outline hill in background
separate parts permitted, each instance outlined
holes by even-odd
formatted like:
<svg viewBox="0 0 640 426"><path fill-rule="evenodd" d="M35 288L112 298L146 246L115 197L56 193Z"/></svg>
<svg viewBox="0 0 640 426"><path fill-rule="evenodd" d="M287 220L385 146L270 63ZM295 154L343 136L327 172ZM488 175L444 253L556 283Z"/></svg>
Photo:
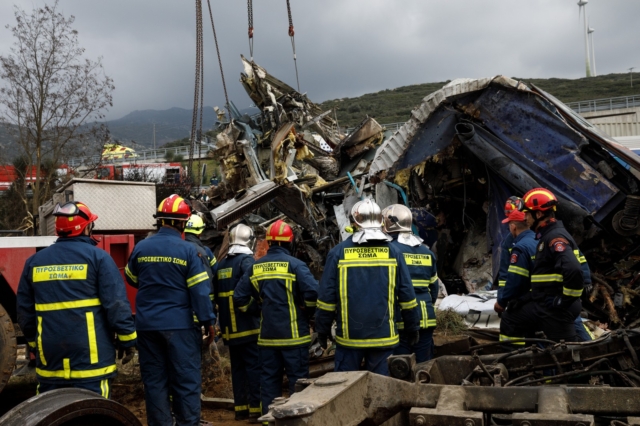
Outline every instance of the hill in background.
<svg viewBox="0 0 640 426"><path fill-rule="evenodd" d="M321 104L321 109L337 108L338 121L341 126L351 127L356 125L367 115L376 119L379 123L383 124L408 121L411 110L420 105L424 97L437 90L450 81L440 82L406 86L394 89L390 89L353 98L345 98L326 101ZM610 74L596 77L575 79L561 79L557 78L543 79L512 78L522 81L528 85L533 84L551 94L565 103L588 100L640 94L640 73L633 73L633 79L638 82L634 87L630 87L630 75L626 74Z"/></svg>

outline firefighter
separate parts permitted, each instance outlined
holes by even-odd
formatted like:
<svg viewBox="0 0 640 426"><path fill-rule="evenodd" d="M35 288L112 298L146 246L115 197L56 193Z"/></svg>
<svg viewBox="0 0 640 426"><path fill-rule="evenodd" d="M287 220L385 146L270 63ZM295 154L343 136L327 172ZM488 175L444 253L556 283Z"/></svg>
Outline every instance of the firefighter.
<svg viewBox="0 0 640 426"><path fill-rule="evenodd" d="M266 414L273 399L282 395L282 377L285 370L288 379L290 395L294 393L296 380L309 377L308 350L311 340L309 321L313 316L317 300L318 284L305 263L291 255L294 237L292 228L282 220L277 220L268 227L265 238L269 245L267 254L254 263L249 271L243 276L234 293L233 302L241 312L247 312L256 300L261 307L261 324L258 340L261 362L261 391L262 413Z"/></svg>
<svg viewBox="0 0 640 426"><path fill-rule="evenodd" d="M584 285L584 273L578 257L573 252L579 248L560 220L555 219L555 211L558 201L552 192L543 188L535 188L526 193L523 198L526 222L529 227L536 232L537 245L535 259L531 273L531 300L514 313L511 319L523 332L531 334L536 331L543 331L547 338L554 340L579 341L574 322L581 310L580 298Z"/></svg>
<svg viewBox="0 0 640 426"><path fill-rule="evenodd" d="M509 231L501 242L500 259L498 275L498 296L502 292L501 288L505 286L506 282L507 272L509 265L510 254L513 244L514 236ZM508 217L511 212L515 210L522 210L523 206L523 202L521 198L512 195L505 203L504 210L505 217Z"/></svg>
<svg viewBox="0 0 640 426"><path fill-rule="evenodd" d="M505 283L499 290L498 298L493 309L502 314L500 329L500 341L508 341L525 337L535 337L531 335L526 335L525 331L520 329L517 323L512 321L512 315L530 298L531 282L530 276L536 252L537 243L534 232L528 226L525 220L525 213L514 208L502 222L509 225L509 231L513 238L513 246L508 257L508 266ZM526 342L516 342L515 345L524 345Z"/></svg>
<svg viewBox="0 0 640 426"><path fill-rule="evenodd" d="M210 248L204 245L200 239L200 236L205 228L204 220L198 214L194 214L190 216L185 227L184 233L185 241L192 243L195 247L202 259L206 259L205 266L211 283L215 274L215 267L217 260ZM213 287L211 287L211 293L210 297L213 305Z"/></svg>
<svg viewBox="0 0 640 426"><path fill-rule="evenodd" d="M219 262L217 272L214 276L213 287L214 299L218 307L218 316L224 342L229 348L236 420L242 420L250 417L255 418L260 417L261 413L260 402L260 360L257 342L260 329L259 317L248 312L240 312L236 307L233 300L234 292L240 280L246 272L250 271L254 262L252 249L255 242L253 230L244 224L239 224L229 231L229 248L227 257ZM248 311L252 311L257 308L257 303L251 298L251 302Z"/></svg>
<svg viewBox="0 0 640 426"><path fill-rule="evenodd" d="M429 361L433 356L433 332L436 326L436 318L433 303L437 298L439 290L439 282L437 274L435 255L426 245L422 244L423 240L412 233L412 211L403 205L396 204L385 208L382 212L384 230L391 235L393 240L390 244L402 253L408 268L415 293L418 306L420 325L420 337L417 343L412 346L409 345L408 337L404 332L404 324L399 318L397 325L400 336L400 342L394 351L395 355L415 353L417 363ZM400 317L399 309L395 316Z"/></svg>
<svg viewBox="0 0 640 426"><path fill-rule="evenodd" d="M393 239L382 231L382 216L379 206L369 199L354 204L351 214L358 228L356 232L329 252L321 281L315 325L321 347L326 348L333 321L337 318L335 364L335 371L358 371L363 360L368 371L384 375L389 375L386 359L392 354L399 341L394 312L399 303L404 323L404 328L409 346L413 347L420 339L416 296L411 281L411 277L401 252L389 242Z"/></svg>
<svg viewBox="0 0 640 426"><path fill-rule="evenodd" d="M136 332L122 277L113 259L104 251L96 247L91 234L97 216L82 202L69 202L62 205L57 204L53 211L56 233L59 237L53 245L38 252L29 258L25 264L17 292L17 309L18 321L30 348L36 353L36 374L38 381L38 392L68 387L85 388L110 399L111 382L116 373L114 334L118 336L115 344L120 348L118 352L123 364L127 363L133 358L136 341Z"/></svg>
<svg viewBox="0 0 640 426"><path fill-rule="evenodd" d="M200 372L202 337L200 327L194 321L194 316L204 328L208 344L212 341L214 334L212 325L215 319L209 295L211 290L209 278L206 268L208 260L198 253L195 247L182 239L182 233L191 214L190 208L184 199L174 194L161 202L155 215L159 226L158 233L138 243L132 253L125 271L127 282L138 289L136 300L136 323L141 374L144 385L148 426L173 425L170 395L177 425L200 425L201 376Z"/></svg>

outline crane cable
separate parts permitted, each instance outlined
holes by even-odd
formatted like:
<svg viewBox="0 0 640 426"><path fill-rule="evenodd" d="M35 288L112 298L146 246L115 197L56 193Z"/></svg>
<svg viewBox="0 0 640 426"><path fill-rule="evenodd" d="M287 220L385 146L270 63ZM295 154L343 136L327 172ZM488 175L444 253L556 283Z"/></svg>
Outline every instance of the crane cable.
<svg viewBox="0 0 640 426"><path fill-rule="evenodd" d="M194 177L193 170L193 157L195 149L195 144L202 130L203 73L203 47L202 14L202 7L201 0L195 0L196 8L196 55L195 78L194 98L191 133L191 139L189 149L189 158L188 163L189 171ZM198 108L200 105L200 112L199 129L198 126ZM200 187L201 177L198 186ZM200 149L198 154L201 154Z"/></svg>
<svg viewBox="0 0 640 426"><path fill-rule="evenodd" d="M296 53L295 44L295 33L293 24L290 4L290 0L286 0L289 24L288 33L291 39L293 54L294 66L295 66L297 86L298 92L300 92L300 89L298 73Z"/></svg>
<svg viewBox="0 0 640 426"><path fill-rule="evenodd" d="M213 32L214 40L217 53L220 70L223 88L226 102L225 106L229 114L229 119L231 119L230 105L226 86L221 59L220 50L218 44L215 26L212 14L212 8L211 10L210 0L207 0L208 6ZM250 2L252 0L247 0Z"/></svg>
<svg viewBox="0 0 640 426"><path fill-rule="evenodd" d="M248 16L248 33L250 52L251 61L253 61L253 28L254 30L253 23L253 9L252 0L247 0Z"/></svg>

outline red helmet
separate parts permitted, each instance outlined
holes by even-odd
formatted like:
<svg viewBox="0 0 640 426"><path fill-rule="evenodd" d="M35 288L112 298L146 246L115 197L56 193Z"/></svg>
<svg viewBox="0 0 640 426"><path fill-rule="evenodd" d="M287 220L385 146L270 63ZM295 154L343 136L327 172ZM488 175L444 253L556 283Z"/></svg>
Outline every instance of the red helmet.
<svg viewBox="0 0 640 426"><path fill-rule="evenodd" d="M266 240L269 241L288 242L292 242L294 238L293 230L289 225L282 220L279 219L270 225L267 230L266 235Z"/></svg>
<svg viewBox="0 0 640 426"><path fill-rule="evenodd" d="M154 216L157 219L168 219L186 221L191 217L191 209L190 207L183 198L176 194L173 194L163 200L158 207L157 212Z"/></svg>
<svg viewBox="0 0 640 426"><path fill-rule="evenodd" d="M523 198L525 211L546 211L551 209L555 210L555 206L558 204L558 200L552 192L544 188L534 188L526 193Z"/></svg>
<svg viewBox="0 0 640 426"><path fill-rule="evenodd" d="M62 205L57 204L54 209L53 214L56 218L55 225L57 235L63 237L73 237L81 235L86 227L97 219L99 217L92 213L88 207L84 204L79 202L68 202Z"/></svg>
<svg viewBox="0 0 640 426"><path fill-rule="evenodd" d="M505 216L507 216L508 217L511 212L515 210L518 211L522 211L524 204L523 200L519 197L515 196L510 196L507 200L505 204L504 209Z"/></svg>

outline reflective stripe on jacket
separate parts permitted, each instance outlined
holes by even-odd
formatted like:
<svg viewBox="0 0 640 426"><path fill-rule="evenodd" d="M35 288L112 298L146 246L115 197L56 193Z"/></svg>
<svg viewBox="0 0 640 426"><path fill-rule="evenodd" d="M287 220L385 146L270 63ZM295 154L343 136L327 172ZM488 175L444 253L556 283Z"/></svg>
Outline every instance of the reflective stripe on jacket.
<svg viewBox="0 0 640 426"><path fill-rule="evenodd" d="M578 249L577 245L560 221L553 221L540 229L539 237L535 261L531 275L532 292L537 293L543 293L554 296L561 296L569 298L576 298L581 296L584 284L584 270L574 251Z"/></svg>
<svg viewBox="0 0 640 426"><path fill-rule="evenodd" d="M394 241L390 242L398 251L402 253L408 268L418 305L418 315L421 329L426 329L436 327L436 318L433 303L437 298L439 290L439 283L437 272L435 255L427 246L423 245L413 247L397 242L397 236L394 236ZM404 329L404 321L402 321L400 310L396 311L396 320L398 329Z"/></svg>
<svg viewBox="0 0 640 426"><path fill-rule="evenodd" d="M419 330L419 325L416 298L410 275L402 253L389 243L377 241L360 244L355 244L350 237L329 252L321 281L316 320L316 328L319 333L329 334L334 317L337 323L336 340L339 345L352 348L395 347L399 342L394 313L396 305L400 305L405 327L409 332Z"/></svg>
<svg viewBox="0 0 640 426"><path fill-rule="evenodd" d="M130 307L122 277L113 259L104 251L95 247L93 241L87 236L70 238L59 238L53 245L38 252L29 258L25 264L17 293L17 308L18 320L27 341L36 351L36 373L40 381L61 382L68 380L99 380L113 376L116 372L114 338L115 333L123 348L136 344L136 333Z"/></svg>
<svg viewBox="0 0 640 426"><path fill-rule="evenodd" d="M514 240L509 259L505 285L499 293L497 301L501 307L506 308L509 301L514 300L528 294L531 289L531 271L533 267L536 252L537 242L533 231L527 229L519 234Z"/></svg>
<svg viewBox="0 0 640 426"><path fill-rule="evenodd" d="M315 310L317 298L318 284L305 263L291 256L286 248L276 245L272 245L265 256L255 262L236 287L233 297L234 303L241 311L246 312L252 303L252 299L258 301L261 309L261 319L258 345L273 347L292 347L310 344L311 340L309 324L308 320Z"/></svg>
<svg viewBox="0 0 640 426"><path fill-rule="evenodd" d="M136 245L125 269L126 282L139 289L136 299L136 329L141 330L165 330L188 329L194 326L194 314L200 322L215 320L210 297L211 287L209 278L205 265L209 261L201 256L193 245L183 240L179 231L166 227L161 227L157 234L147 238Z"/></svg>
<svg viewBox="0 0 640 426"><path fill-rule="evenodd" d="M259 318L248 312L241 312L234 303L233 296L237 285L244 274L251 270L254 261L253 256L246 254L229 255L218 263L217 271L213 279L214 295L214 300L218 307L218 315L223 338L225 343L231 345L244 343L257 340L260 329ZM254 300L251 304L258 306Z"/></svg>

